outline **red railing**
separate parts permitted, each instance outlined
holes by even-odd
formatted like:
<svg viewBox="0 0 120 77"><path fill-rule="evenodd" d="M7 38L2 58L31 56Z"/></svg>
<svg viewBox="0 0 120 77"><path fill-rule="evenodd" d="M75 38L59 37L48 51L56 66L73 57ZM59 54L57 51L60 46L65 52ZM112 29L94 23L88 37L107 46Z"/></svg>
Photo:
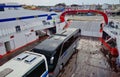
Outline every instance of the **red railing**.
<svg viewBox="0 0 120 77"><path fill-rule="evenodd" d="M104 18L105 24L108 24L108 19L107 15L103 12L98 10L70 10L72 11L67 11L63 12L60 16L60 21L63 22L65 21L65 15L67 14L71 14L84 13L96 13L101 14Z"/></svg>

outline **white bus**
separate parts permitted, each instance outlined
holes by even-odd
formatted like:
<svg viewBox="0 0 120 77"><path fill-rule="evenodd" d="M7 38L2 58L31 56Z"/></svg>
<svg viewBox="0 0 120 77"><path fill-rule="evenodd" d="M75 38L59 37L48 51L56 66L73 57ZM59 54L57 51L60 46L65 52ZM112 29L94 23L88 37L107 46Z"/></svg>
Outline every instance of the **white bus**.
<svg viewBox="0 0 120 77"><path fill-rule="evenodd" d="M48 77L48 71L47 62L45 56L40 54L34 53L32 52L26 51L22 53L14 58L13 58L9 61L4 64L5 65L0 66L0 77Z"/></svg>
<svg viewBox="0 0 120 77"><path fill-rule="evenodd" d="M81 31L82 30L73 28L70 28L66 29L63 33L59 34L56 34L52 36L45 40L41 43L35 47L34 47L32 51L37 53L44 54L46 56L48 64L48 69L50 77L56 77L59 73L61 69L62 71L62 69L67 62L74 52L77 46L79 40L79 36L81 32Z"/></svg>

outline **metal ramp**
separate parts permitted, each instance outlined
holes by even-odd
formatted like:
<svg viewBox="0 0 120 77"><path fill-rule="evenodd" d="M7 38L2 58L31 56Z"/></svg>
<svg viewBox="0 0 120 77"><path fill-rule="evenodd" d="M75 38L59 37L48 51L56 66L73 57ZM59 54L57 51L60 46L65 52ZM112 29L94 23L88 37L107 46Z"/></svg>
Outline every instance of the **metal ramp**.
<svg viewBox="0 0 120 77"><path fill-rule="evenodd" d="M100 21L73 21L70 26L72 28L80 28L81 30L81 35L86 36L99 37L101 37L102 34L99 32L100 28Z"/></svg>

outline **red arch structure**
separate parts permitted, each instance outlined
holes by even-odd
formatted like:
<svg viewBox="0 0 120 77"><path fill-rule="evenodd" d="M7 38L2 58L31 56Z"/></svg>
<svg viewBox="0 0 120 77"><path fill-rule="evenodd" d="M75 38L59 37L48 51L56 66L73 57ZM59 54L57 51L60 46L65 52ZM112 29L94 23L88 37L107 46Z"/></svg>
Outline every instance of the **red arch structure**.
<svg viewBox="0 0 120 77"><path fill-rule="evenodd" d="M104 17L104 21L107 26L108 22L108 18L107 15L103 12L96 10L70 10L72 11L67 11L63 12L60 16L60 21L63 22L65 21L65 15L67 14L71 14L84 13L96 13L100 14ZM101 38L99 38L102 44L104 44L110 51L112 55L117 56L118 56L118 52L116 48L113 48L108 45L108 44L105 42L106 41ZM101 28L102 30L103 26L101 26ZM103 25L103 23L101 24ZM101 31L101 32L102 32L103 31Z"/></svg>
<svg viewBox="0 0 120 77"><path fill-rule="evenodd" d="M65 15L67 14L71 14L84 13L96 13L101 14L104 18L105 24L108 24L108 19L107 15L103 12L98 10L70 10L72 11L67 11L63 12L60 16L60 21L63 22L65 21Z"/></svg>

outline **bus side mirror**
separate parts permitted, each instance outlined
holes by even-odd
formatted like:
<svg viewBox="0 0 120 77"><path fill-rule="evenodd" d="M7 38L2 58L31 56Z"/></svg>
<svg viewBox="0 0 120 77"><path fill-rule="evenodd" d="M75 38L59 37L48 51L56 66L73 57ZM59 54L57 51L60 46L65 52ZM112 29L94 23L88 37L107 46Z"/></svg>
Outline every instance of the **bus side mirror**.
<svg viewBox="0 0 120 77"><path fill-rule="evenodd" d="M53 64L54 58L55 57L51 57L50 60L50 64Z"/></svg>

